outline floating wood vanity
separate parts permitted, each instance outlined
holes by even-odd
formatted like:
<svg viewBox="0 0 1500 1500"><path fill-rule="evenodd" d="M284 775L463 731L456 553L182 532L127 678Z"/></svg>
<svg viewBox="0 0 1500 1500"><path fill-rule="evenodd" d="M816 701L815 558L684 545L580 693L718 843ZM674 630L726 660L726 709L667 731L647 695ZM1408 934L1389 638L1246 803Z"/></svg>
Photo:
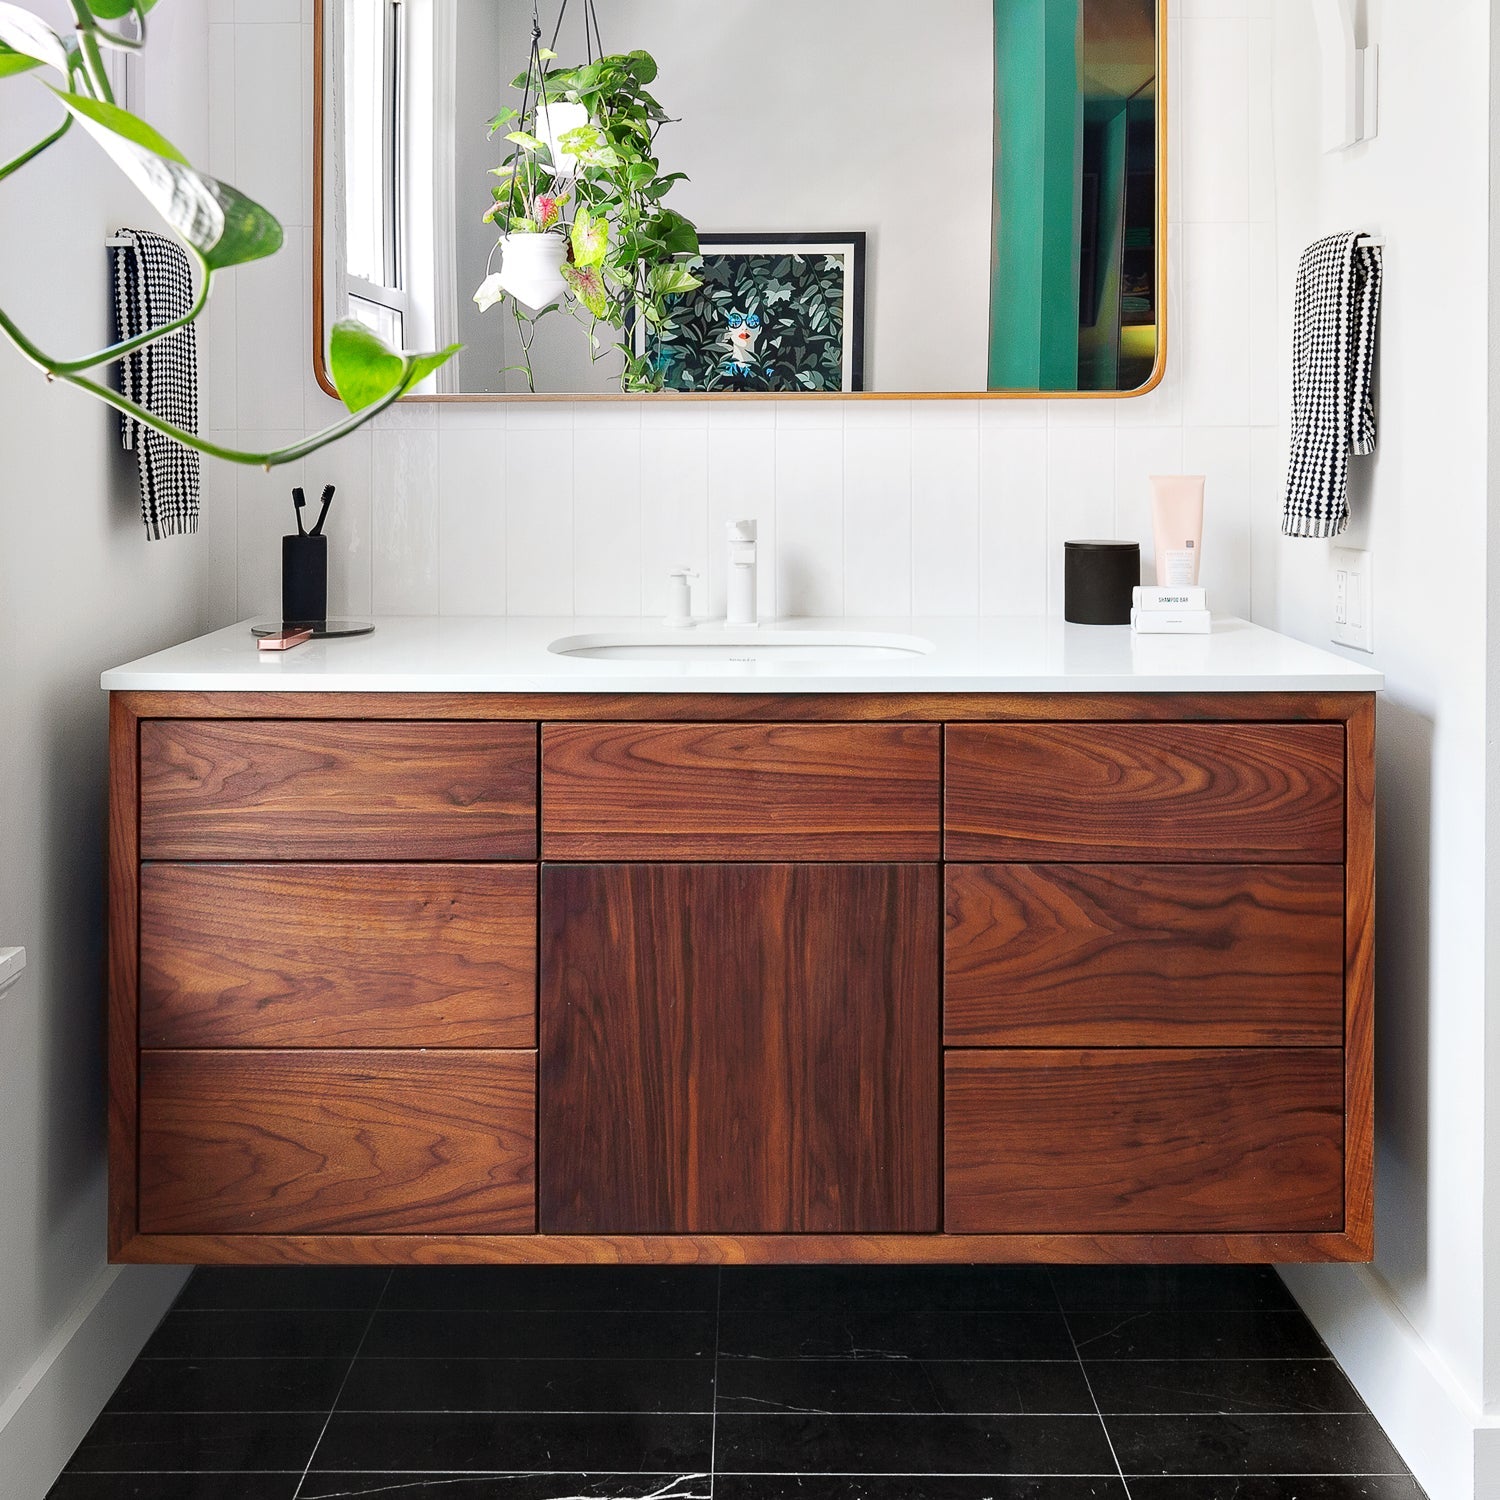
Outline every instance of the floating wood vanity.
<svg viewBox="0 0 1500 1500"><path fill-rule="evenodd" d="M603 691L595 663L583 691L361 691L344 670L325 689L310 658L260 673L247 640L246 685L219 691L169 661L111 674L110 1067L111 1252L129 1262L1368 1260L1372 1245L1373 674L1304 672L1299 691L904 691Z"/></svg>

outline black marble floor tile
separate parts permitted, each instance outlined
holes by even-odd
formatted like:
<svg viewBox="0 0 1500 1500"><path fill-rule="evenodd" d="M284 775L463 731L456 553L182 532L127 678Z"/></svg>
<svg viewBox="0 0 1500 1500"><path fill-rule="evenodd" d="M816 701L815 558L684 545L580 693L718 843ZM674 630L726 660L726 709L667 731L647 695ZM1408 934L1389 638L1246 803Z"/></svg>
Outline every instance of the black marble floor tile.
<svg viewBox="0 0 1500 1500"><path fill-rule="evenodd" d="M49 1491L46 1500L293 1500L303 1473L300 1468L294 1472L253 1474L233 1473L165 1474L91 1474L70 1471L61 1476Z"/></svg>
<svg viewBox="0 0 1500 1500"><path fill-rule="evenodd" d="M1348 1475L1402 1473L1406 1467L1372 1415L1315 1415L1273 1416L1248 1415L1171 1417L1109 1416L1104 1420L1125 1476L1157 1474L1194 1475Z"/></svg>
<svg viewBox="0 0 1500 1500"><path fill-rule="evenodd" d="M1106 1359L1286 1359L1327 1357L1328 1351L1301 1311L1261 1310L1229 1310L1215 1311L1158 1309L1126 1312L1079 1312L1066 1315L1080 1355L1086 1361Z"/></svg>
<svg viewBox="0 0 1500 1500"><path fill-rule="evenodd" d="M841 1312L931 1311L1056 1311L1058 1303L1045 1267L774 1266L724 1269L721 1305L725 1311L787 1312L792 1311Z"/></svg>
<svg viewBox="0 0 1500 1500"><path fill-rule="evenodd" d="M1240 1413L1343 1413L1363 1411L1365 1405L1333 1359L1314 1360L1264 1360L1106 1361L1087 1364L1087 1374L1101 1411L1107 1414Z"/></svg>
<svg viewBox="0 0 1500 1500"><path fill-rule="evenodd" d="M232 1414L186 1415L175 1413L105 1415L98 1419L71 1460L69 1468L80 1472L280 1471L303 1467L312 1453L325 1420L324 1414Z"/></svg>
<svg viewBox="0 0 1500 1500"><path fill-rule="evenodd" d="M347 1356L336 1357L240 1359L236 1358L138 1360L130 1369L105 1409L110 1412L329 1412L351 1364Z"/></svg>
<svg viewBox="0 0 1500 1500"><path fill-rule="evenodd" d="M714 1500L1128 1500L1119 1478L1004 1476L969 1477L957 1476L855 1476L721 1475L715 1479Z"/></svg>
<svg viewBox="0 0 1500 1500"><path fill-rule="evenodd" d="M508 1414L364 1413L339 1411L333 1415L312 1463L317 1471L456 1472L607 1472L680 1474L707 1471L712 1463L713 1421L711 1416L640 1414Z"/></svg>
<svg viewBox="0 0 1500 1500"><path fill-rule="evenodd" d="M339 1402L341 1410L390 1411L553 1412L713 1412L714 1362L711 1356L700 1359L652 1360L627 1358L587 1360L541 1359L408 1359L360 1358L354 1364Z"/></svg>
<svg viewBox="0 0 1500 1500"><path fill-rule="evenodd" d="M1094 1402L1082 1370L1076 1362L1052 1361L1014 1362L987 1361L841 1360L723 1360L719 1367L719 1411L831 1413L1093 1414Z"/></svg>
<svg viewBox="0 0 1500 1500"><path fill-rule="evenodd" d="M1425 1494L1410 1475L1349 1477L1343 1476L1298 1477L1207 1478L1196 1476L1132 1478L1130 1482L1131 1500L1426 1500Z"/></svg>
<svg viewBox="0 0 1500 1500"><path fill-rule="evenodd" d="M392 1273L385 1267L223 1267L198 1267L174 1306L180 1309L205 1310L287 1309L310 1310L370 1309L375 1306Z"/></svg>
<svg viewBox="0 0 1500 1500"><path fill-rule="evenodd" d="M650 1359L713 1355L716 1314L711 1312L479 1310L462 1311L378 1311L361 1352L370 1357L597 1358L623 1357Z"/></svg>
<svg viewBox="0 0 1500 1500"><path fill-rule="evenodd" d="M1060 1304L1067 1311L1167 1308L1180 1310L1263 1309L1296 1310L1296 1304L1275 1270L1268 1266L1062 1266L1051 1268L1051 1278Z"/></svg>
<svg viewBox="0 0 1500 1500"><path fill-rule="evenodd" d="M396 1269L381 1306L392 1309L457 1310L535 1309L713 1311L717 1304L719 1271L709 1267L521 1266L458 1266Z"/></svg>
<svg viewBox="0 0 1500 1500"><path fill-rule="evenodd" d="M383 1500L710 1500L711 1488L707 1474L672 1475L668 1474L439 1474L394 1476L389 1474L315 1474L308 1474L298 1500L342 1500L346 1497L379 1497Z"/></svg>
<svg viewBox="0 0 1500 1500"><path fill-rule="evenodd" d="M1096 1416L873 1416L749 1415L720 1413L716 1423L715 1473L940 1474L1074 1474L1108 1476L1118 1472L1102 1425Z"/></svg>
<svg viewBox="0 0 1500 1500"><path fill-rule="evenodd" d="M1053 1313L886 1312L882 1313L726 1312L721 1315L719 1349L724 1358L915 1359L1001 1360L1074 1359L1073 1343L1062 1315Z"/></svg>
<svg viewBox="0 0 1500 1500"><path fill-rule="evenodd" d="M353 1356L371 1319L366 1310L239 1311L171 1311L142 1350L142 1358L286 1357Z"/></svg>

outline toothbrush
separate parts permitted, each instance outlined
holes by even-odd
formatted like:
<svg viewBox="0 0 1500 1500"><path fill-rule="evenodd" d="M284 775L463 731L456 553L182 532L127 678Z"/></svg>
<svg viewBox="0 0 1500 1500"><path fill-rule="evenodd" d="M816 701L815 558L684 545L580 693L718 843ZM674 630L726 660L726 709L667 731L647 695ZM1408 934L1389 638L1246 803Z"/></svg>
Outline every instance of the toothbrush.
<svg viewBox="0 0 1500 1500"><path fill-rule="evenodd" d="M327 484L322 492L320 513L310 535L317 536L322 535L323 526L336 488L334 484Z"/></svg>
<svg viewBox="0 0 1500 1500"><path fill-rule="evenodd" d="M305 494L301 487L295 487L292 492L295 509L299 536L308 535L304 529L302 512L306 504Z"/></svg>

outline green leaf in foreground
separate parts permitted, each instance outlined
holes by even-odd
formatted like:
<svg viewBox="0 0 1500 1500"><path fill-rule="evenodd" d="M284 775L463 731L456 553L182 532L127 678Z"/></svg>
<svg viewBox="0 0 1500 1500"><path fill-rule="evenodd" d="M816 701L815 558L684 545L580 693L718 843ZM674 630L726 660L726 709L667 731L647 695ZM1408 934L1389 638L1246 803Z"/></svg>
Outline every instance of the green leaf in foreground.
<svg viewBox="0 0 1500 1500"><path fill-rule="evenodd" d="M403 356L392 351L364 324L352 319L336 323L330 336L329 369L335 386L348 411L357 413L398 391L404 394L449 360L463 346L455 344L442 351ZM410 371L406 368L406 359L413 361Z"/></svg>
<svg viewBox="0 0 1500 1500"><path fill-rule="evenodd" d="M53 67L66 78L69 72L69 55L66 45L57 33L29 11L11 3L0 3L0 43L7 51L32 60L28 66L43 64ZM23 70L17 65L6 66L0 57L0 77Z"/></svg>
<svg viewBox="0 0 1500 1500"><path fill-rule="evenodd" d="M141 119L115 105L54 89L54 93L173 229L197 251L211 271L246 263L274 254L284 242L281 226L271 213L233 187L194 169L177 148Z"/></svg>
<svg viewBox="0 0 1500 1500"><path fill-rule="evenodd" d="M97 19L110 21L125 19L137 11L148 12L155 6L158 0L85 0L88 9Z"/></svg>
<svg viewBox="0 0 1500 1500"><path fill-rule="evenodd" d="M24 73L42 65L38 59L16 51L3 43L0 43L0 80Z"/></svg>

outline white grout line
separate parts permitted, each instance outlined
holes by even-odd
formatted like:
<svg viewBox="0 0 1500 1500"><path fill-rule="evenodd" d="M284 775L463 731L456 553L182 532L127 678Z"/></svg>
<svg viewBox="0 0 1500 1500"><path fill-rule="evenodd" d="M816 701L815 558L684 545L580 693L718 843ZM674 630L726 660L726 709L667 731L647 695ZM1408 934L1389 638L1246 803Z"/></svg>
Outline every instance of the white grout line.
<svg viewBox="0 0 1500 1500"><path fill-rule="evenodd" d="M394 1274L393 1270L387 1272L386 1280L371 1310L359 1343L350 1359L348 1368L332 1403L291 1500L300 1500L301 1492L321 1444L325 1437L344 1391L353 1372L360 1353L368 1337Z"/></svg>

